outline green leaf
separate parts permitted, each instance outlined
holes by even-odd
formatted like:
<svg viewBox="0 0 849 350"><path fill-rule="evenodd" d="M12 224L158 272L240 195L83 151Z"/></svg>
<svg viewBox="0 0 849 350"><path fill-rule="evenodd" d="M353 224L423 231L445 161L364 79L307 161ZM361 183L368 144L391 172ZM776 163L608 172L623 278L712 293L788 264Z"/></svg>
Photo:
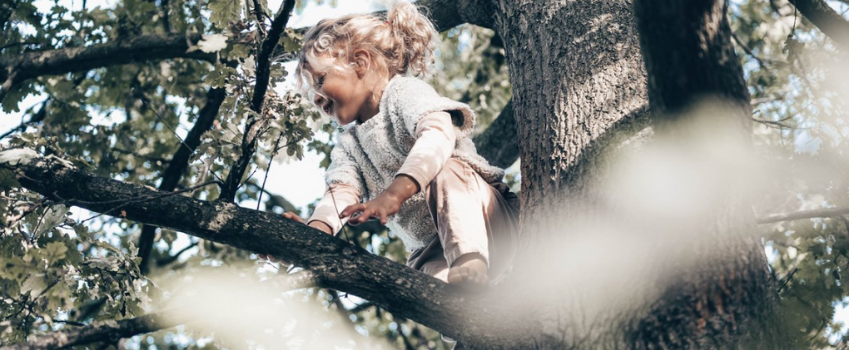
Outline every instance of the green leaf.
<svg viewBox="0 0 849 350"><path fill-rule="evenodd" d="M68 250L64 243L60 242L49 242L43 250L43 256L51 265L59 260L64 259Z"/></svg>
<svg viewBox="0 0 849 350"><path fill-rule="evenodd" d="M239 19L240 10L241 10L238 0L214 0L209 3L208 7L211 12L210 20L219 28L225 28L230 21L234 21Z"/></svg>

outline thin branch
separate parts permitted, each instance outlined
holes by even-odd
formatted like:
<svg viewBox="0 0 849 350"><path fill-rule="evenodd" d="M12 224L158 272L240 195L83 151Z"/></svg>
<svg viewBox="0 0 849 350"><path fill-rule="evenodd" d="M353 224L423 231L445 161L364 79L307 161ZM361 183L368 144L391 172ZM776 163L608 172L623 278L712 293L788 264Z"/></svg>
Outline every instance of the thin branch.
<svg viewBox="0 0 849 350"><path fill-rule="evenodd" d="M778 121L764 120L762 119L752 118L752 121L770 126L774 126L780 128L785 128L790 129L794 128L781 122L790 119L789 117Z"/></svg>
<svg viewBox="0 0 849 350"><path fill-rule="evenodd" d="M761 68L766 68L770 65L787 65L788 62L763 59L758 56L737 36L735 32L732 31L731 33L733 40L745 53L751 57L756 60Z"/></svg>
<svg viewBox="0 0 849 350"><path fill-rule="evenodd" d="M265 121L262 111L270 79L271 55L280 40L281 35L287 24L295 4L295 0L285 0L276 16L257 56L256 77L256 82L251 102L250 109L255 113L248 119L243 137L240 156L230 169L219 199L233 203L237 191L241 184L241 180L256 150L258 140Z"/></svg>
<svg viewBox="0 0 849 350"><path fill-rule="evenodd" d="M170 312L150 314L135 318L117 321L108 321L72 329L64 330L44 335L23 343L0 348L0 350L34 350L63 348L103 341L112 341L176 326L187 321L181 312Z"/></svg>
<svg viewBox="0 0 849 350"><path fill-rule="evenodd" d="M182 249L173 255L163 259L158 260L156 265L160 267L168 265L179 259L179 258L182 254L195 247L198 245L199 241L196 241Z"/></svg>
<svg viewBox="0 0 849 350"><path fill-rule="evenodd" d="M761 104L773 102L778 101L783 101L786 97L782 94L774 97L772 97L754 98L750 100L752 106L757 106Z"/></svg>
<svg viewBox="0 0 849 350"><path fill-rule="evenodd" d="M272 152L269 158L267 166L260 190L258 196L257 202L257 206L256 210L260 209L261 202L263 193L264 193L267 180L273 160L277 153L279 144L283 136L283 132L281 131L278 137L275 142L273 149L272 147Z"/></svg>
<svg viewBox="0 0 849 350"><path fill-rule="evenodd" d="M46 108L51 98L47 98L41 103L41 107L39 111L32 115L29 120L23 122L16 127L1 135L0 136L0 140L4 139L10 135L19 131L23 131L30 125L43 121L46 116Z"/></svg>
<svg viewBox="0 0 849 350"><path fill-rule="evenodd" d="M757 219L757 224L765 224L786 221L790 221L804 219L834 217L849 214L849 208L829 208L825 209L809 210L795 212L791 213L773 214Z"/></svg>
<svg viewBox="0 0 849 350"><path fill-rule="evenodd" d="M794 268L786 277L781 279L780 285L778 287L776 291L777 294L780 294L781 292L786 286L792 278L794 274L798 271L798 268Z"/></svg>
<svg viewBox="0 0 849 350"><path fill-rule="evenodd" d="M207 94L206 104L202 108L194 125L185 138L181 142L163 174L159 189L163 191L173 191L176 187L189 165L188 161L200 143L202 135L211 128L214 121L218 115L221 105L226 95L223 88L211 88ZM139 265L140 270L144 275L149 271L150 258L155 237L156 226L144 225L138 243L139 255L142 259Z"/></svg>
<svg viewBox="0 0 849 350"><path fill-rule="evenodd" d="M831 8L825 0L789 0L800 12L824 34L834 41L845 52L849 52L849 22L839 14Z"/></svg>
<svg viewBox="0 0 849 350"><path fill-rule="evenodd" d="M143 105L148 109L153 112L159 122L172 132L173 135L180 141L180 145L178 145L178 148L183 147L189 152L193 152L193 148L187 145L183 139L179 135L176 131L176 129L166 122L164 117L160 114L158 110L151 105L151 101L144 95L144 92L141 92L138 96Z"/></svg>

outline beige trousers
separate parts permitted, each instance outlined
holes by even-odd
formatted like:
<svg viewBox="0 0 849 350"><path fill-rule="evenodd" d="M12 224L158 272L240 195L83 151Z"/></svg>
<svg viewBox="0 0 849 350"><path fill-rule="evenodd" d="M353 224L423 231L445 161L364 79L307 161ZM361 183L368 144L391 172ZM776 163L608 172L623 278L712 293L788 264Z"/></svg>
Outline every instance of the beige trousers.
<svg viewBox="0 0 849 350"><path fill-rule="evenodd" d="M448 268L462 255L473 253L480 254L488 263L490 280L496 279L506 268L509 264L516 246L514 241L518 231L519 199L504 182L487 183L467 163L451 157L425 189L426 200L438 232L438 238L425 247L414 250L408 258L407 265L443 281L447 281Z"/></svg>

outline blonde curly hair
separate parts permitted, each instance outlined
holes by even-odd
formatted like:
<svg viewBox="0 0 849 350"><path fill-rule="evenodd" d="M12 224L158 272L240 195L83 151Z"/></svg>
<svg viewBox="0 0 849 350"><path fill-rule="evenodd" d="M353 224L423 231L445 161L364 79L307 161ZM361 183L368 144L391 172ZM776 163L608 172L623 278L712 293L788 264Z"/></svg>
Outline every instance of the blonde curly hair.
<svg viewBox="0 0 849 350"><path fill-rule="evenodd" d="M385 17L371 14L354 14L332 19L324 19L306 33L304 37L303 47L299 53L296 74L298 86L305 92L314 86L313 76L307 71L308 67L319 68L318 56L334 58L336 67L353 61L352 53L360 48L366 50L372 58L372 67L389 77L399 74L419 77L427 76L434 60L434 52L438 38L435 27L429 18L414 5L408 2L399 2L388 11Z"/></svg>

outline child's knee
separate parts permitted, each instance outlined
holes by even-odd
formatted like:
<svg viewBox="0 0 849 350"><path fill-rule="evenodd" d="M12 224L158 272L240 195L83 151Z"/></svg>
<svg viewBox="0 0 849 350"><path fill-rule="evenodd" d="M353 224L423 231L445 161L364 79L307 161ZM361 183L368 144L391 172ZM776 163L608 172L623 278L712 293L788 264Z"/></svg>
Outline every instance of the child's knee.
<svg viewBox="0 0 849 350"><path fill-rule="evenodd" d="M440 186L448 182L466 181L468 165L462 161L454 158L450 158L448 160L430 183L429 186Z"/></svg>

